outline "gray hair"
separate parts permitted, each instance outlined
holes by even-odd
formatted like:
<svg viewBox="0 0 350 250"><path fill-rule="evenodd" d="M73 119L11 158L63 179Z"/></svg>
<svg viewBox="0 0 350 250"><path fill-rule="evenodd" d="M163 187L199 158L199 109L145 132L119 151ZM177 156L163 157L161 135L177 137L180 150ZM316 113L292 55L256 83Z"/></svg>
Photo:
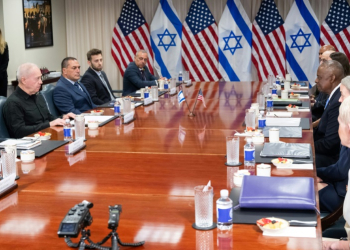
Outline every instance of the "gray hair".
<svg viewBox="0 0 350 250"><path fill-rule="evenodd" d="M17 77L18 82L21 83L21 78L24 77L28 77L34 68L38 68L38 66L36 64L32 63L25 63L23 64L22 64L18 67L16 75Z"/></svg>
<svg viewBox="0 0 350 250"><path fill-rule="evenodd" d="M350 98L345 98L345 100L341 103L339 111L339 120L344 123L346 124L350 124Z"/></svg>
<svg viewBox="0 0 350 250"><path fill-rule="evenodd" d="M332 60L327 60L329 61L325 61L321 64L320 64L319 68L331 69L333 73L335 76L335 80L339 80L339 83L344 76L344 71L343 67L338 61Z"/></svg>
<svg viewBox="0 0 350 250"><path fill-rule="evenodd" d="M147 53L147 54L149 53L145 50L140 50L136 52L135 57L140 53Z"/></svg>
<svg viewBox="0 0 350 250"><path fill-rule="evenodd" d="M350 76L346 76L346 77L342 79L341 83L345 88L346 86L346 88L349 92L350 94Z"/></svg>

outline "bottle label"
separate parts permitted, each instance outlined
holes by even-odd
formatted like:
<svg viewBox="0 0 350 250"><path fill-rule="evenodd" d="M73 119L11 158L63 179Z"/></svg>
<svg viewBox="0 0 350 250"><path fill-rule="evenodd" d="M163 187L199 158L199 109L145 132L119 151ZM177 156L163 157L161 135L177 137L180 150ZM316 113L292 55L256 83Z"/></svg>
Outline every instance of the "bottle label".
<svg viewBox="0 0 350 250"><path fill-rule="evenodd" d="M280 81L278 80L276 80L276 84L280 85Z"/></svg>
<svg viewBox="0 0 350 250"><path fill-rule="evenodd" d="M217 219L218 219L217 221L221 223L228 223L232 222L232 207L230 208L218 208L217 211Z"/></svg>
<svg viewBox="0 0 350 250"><path fill-rule="evenodd" d="M114 113L120 113L120 106L114 106Z"/></svg>
<svg viewBox="0 0 350 250"><path fill-rule="evenodd" d="M64 137L71 137L71 128L64 128Z"/></svg>
<svg viewBox="0 0 350 250"><path fill-rule="evenodd" d="M268 107L266 108L273 107L273 101L271 100L267 100L266 104L267 103L266 105Z"/></svg>
<svg viewBox="0 0 350 250"><path fill-rule="evenodd" d="M244 160L246 161L250 161L255 160L255 150L253 149L245 149L244 152Z"/></svg>
<svg viewBox="0 0 350 250"><path fill-rule="evenodd" d="M260 120L259 118L258 123L258 127L260 128L264 128L266 125L266 119L262 119Z"/></svg>
<svg viewBox="0 0 350 250"><path fill-rule="evenodd" d="M145 91L144 96L145 99L149 97L149 93L147 91L146 93Z"/></svg>
<svg viewBox="0 0 350 250"><path fill-rule="evenodd" d="M179 76L178 78L179 82L182 82L182 76Z"/></svg>
<svg viewBox="0 0 350 250"><path fill-rule="evenodd" d="M272 94L277 94L277 89L272 89Z"/></svg>

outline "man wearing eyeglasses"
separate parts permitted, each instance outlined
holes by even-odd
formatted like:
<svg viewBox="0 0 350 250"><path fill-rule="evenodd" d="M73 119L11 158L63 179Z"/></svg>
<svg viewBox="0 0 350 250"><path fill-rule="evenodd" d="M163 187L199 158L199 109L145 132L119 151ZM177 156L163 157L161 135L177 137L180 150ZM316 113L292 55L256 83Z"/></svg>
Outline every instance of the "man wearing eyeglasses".
<svg viewBox="0 0 350 250"><path fill-rule="evenodd" d="M35 64L29 63L24 64L20 65L17 71L18 86L14 92L6 101L3 108L3 116L5 120L5 123L11 138L21 138L28 135L49 127L63 126L65 122L65 119L70 117L74 118L75 115L71 113L64 115L62 119L54 116L50 114L43 96L38 93L42 84L42 75L40 70Z"/></svg>
<svg viewBox="0 0 350 250"><path fill-rule="evenodd" d="M148 53L144 50L139 50L136 54L133 62L130 63L125 71L123 81L123 97L142 88L153 86L157 86L156 80L159 78L151 74L147 66L146 66L148 59Z"/></svg>

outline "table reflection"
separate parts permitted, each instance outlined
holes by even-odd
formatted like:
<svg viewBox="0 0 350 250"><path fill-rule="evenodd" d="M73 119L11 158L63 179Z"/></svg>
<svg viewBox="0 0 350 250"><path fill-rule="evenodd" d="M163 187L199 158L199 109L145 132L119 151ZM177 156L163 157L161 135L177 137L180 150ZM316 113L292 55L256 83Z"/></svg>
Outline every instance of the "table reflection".
<svg viewBox="0 0 350 250"><path fill-rule="evenodd" d="M180 242L185 227L183 225L165 224L144 224L137 233L134 239L135 242L143 241L150 242L166 243L171 244L175 244Z"/></svg>

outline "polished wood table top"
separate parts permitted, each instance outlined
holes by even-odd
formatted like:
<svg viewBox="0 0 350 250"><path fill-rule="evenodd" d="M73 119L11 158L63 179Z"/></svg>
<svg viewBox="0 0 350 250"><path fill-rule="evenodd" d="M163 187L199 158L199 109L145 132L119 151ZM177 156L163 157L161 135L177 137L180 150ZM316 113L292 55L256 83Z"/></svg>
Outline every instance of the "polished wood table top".
<svg viewBox="0 0 350 250"><path fill-rule="evenodd" d="M43 157L37 159L32 163L17 163L20 178L17 182L20 187L0 200L0 233L1 249L69 249L63 239L57 236L58 226L70 208L85 199L95 204L90 210L93 220L91 227L91 240L98 242L109 233L108 226L108 205L121 204L123 209L117 231L122 242L146 241L145 245L134 249L321 249L321 233L320 222L318 218L317 238L265 237L256 225L234 225L231 231L221 232L216 229L208 231L198 231L192 228L192 224L195 220L194 205L194 187L211 181L214 188L214 220L216 220L215 202L219 197L220 189L231 189L233 185L233 173L239 169L225 166L226 143L225 137L244 130L243 123L245 110L254 102L261 83L257 82L227 83L196 83L190 88L182 87L189 105L193 107L199 88L202 88L207 108L199 101L194 112L196 116L192 118L188 116L188 111L185 103L177 104L177 96L162 96L158 102L146 107L141 106L135 109L136 120L129 124L122 124L119 118L96 130L86 130L86 148L73 156L65 155L64 147L59 148ZM272 166L272 176L302 176L315 177L315 170L278 170ZM312 129L303 131L303 139L282 139L289 142L307 142L313 144ZM62 128L45 130L52 133L52 140L63 140ZM308 112L294 113L293 117L311 117ZM240 160L243 161L243 150L244 138L240 142ZM105 108L105 115L113 115L113 110ZM129 246L120 249L131 249Z"/></svg>

